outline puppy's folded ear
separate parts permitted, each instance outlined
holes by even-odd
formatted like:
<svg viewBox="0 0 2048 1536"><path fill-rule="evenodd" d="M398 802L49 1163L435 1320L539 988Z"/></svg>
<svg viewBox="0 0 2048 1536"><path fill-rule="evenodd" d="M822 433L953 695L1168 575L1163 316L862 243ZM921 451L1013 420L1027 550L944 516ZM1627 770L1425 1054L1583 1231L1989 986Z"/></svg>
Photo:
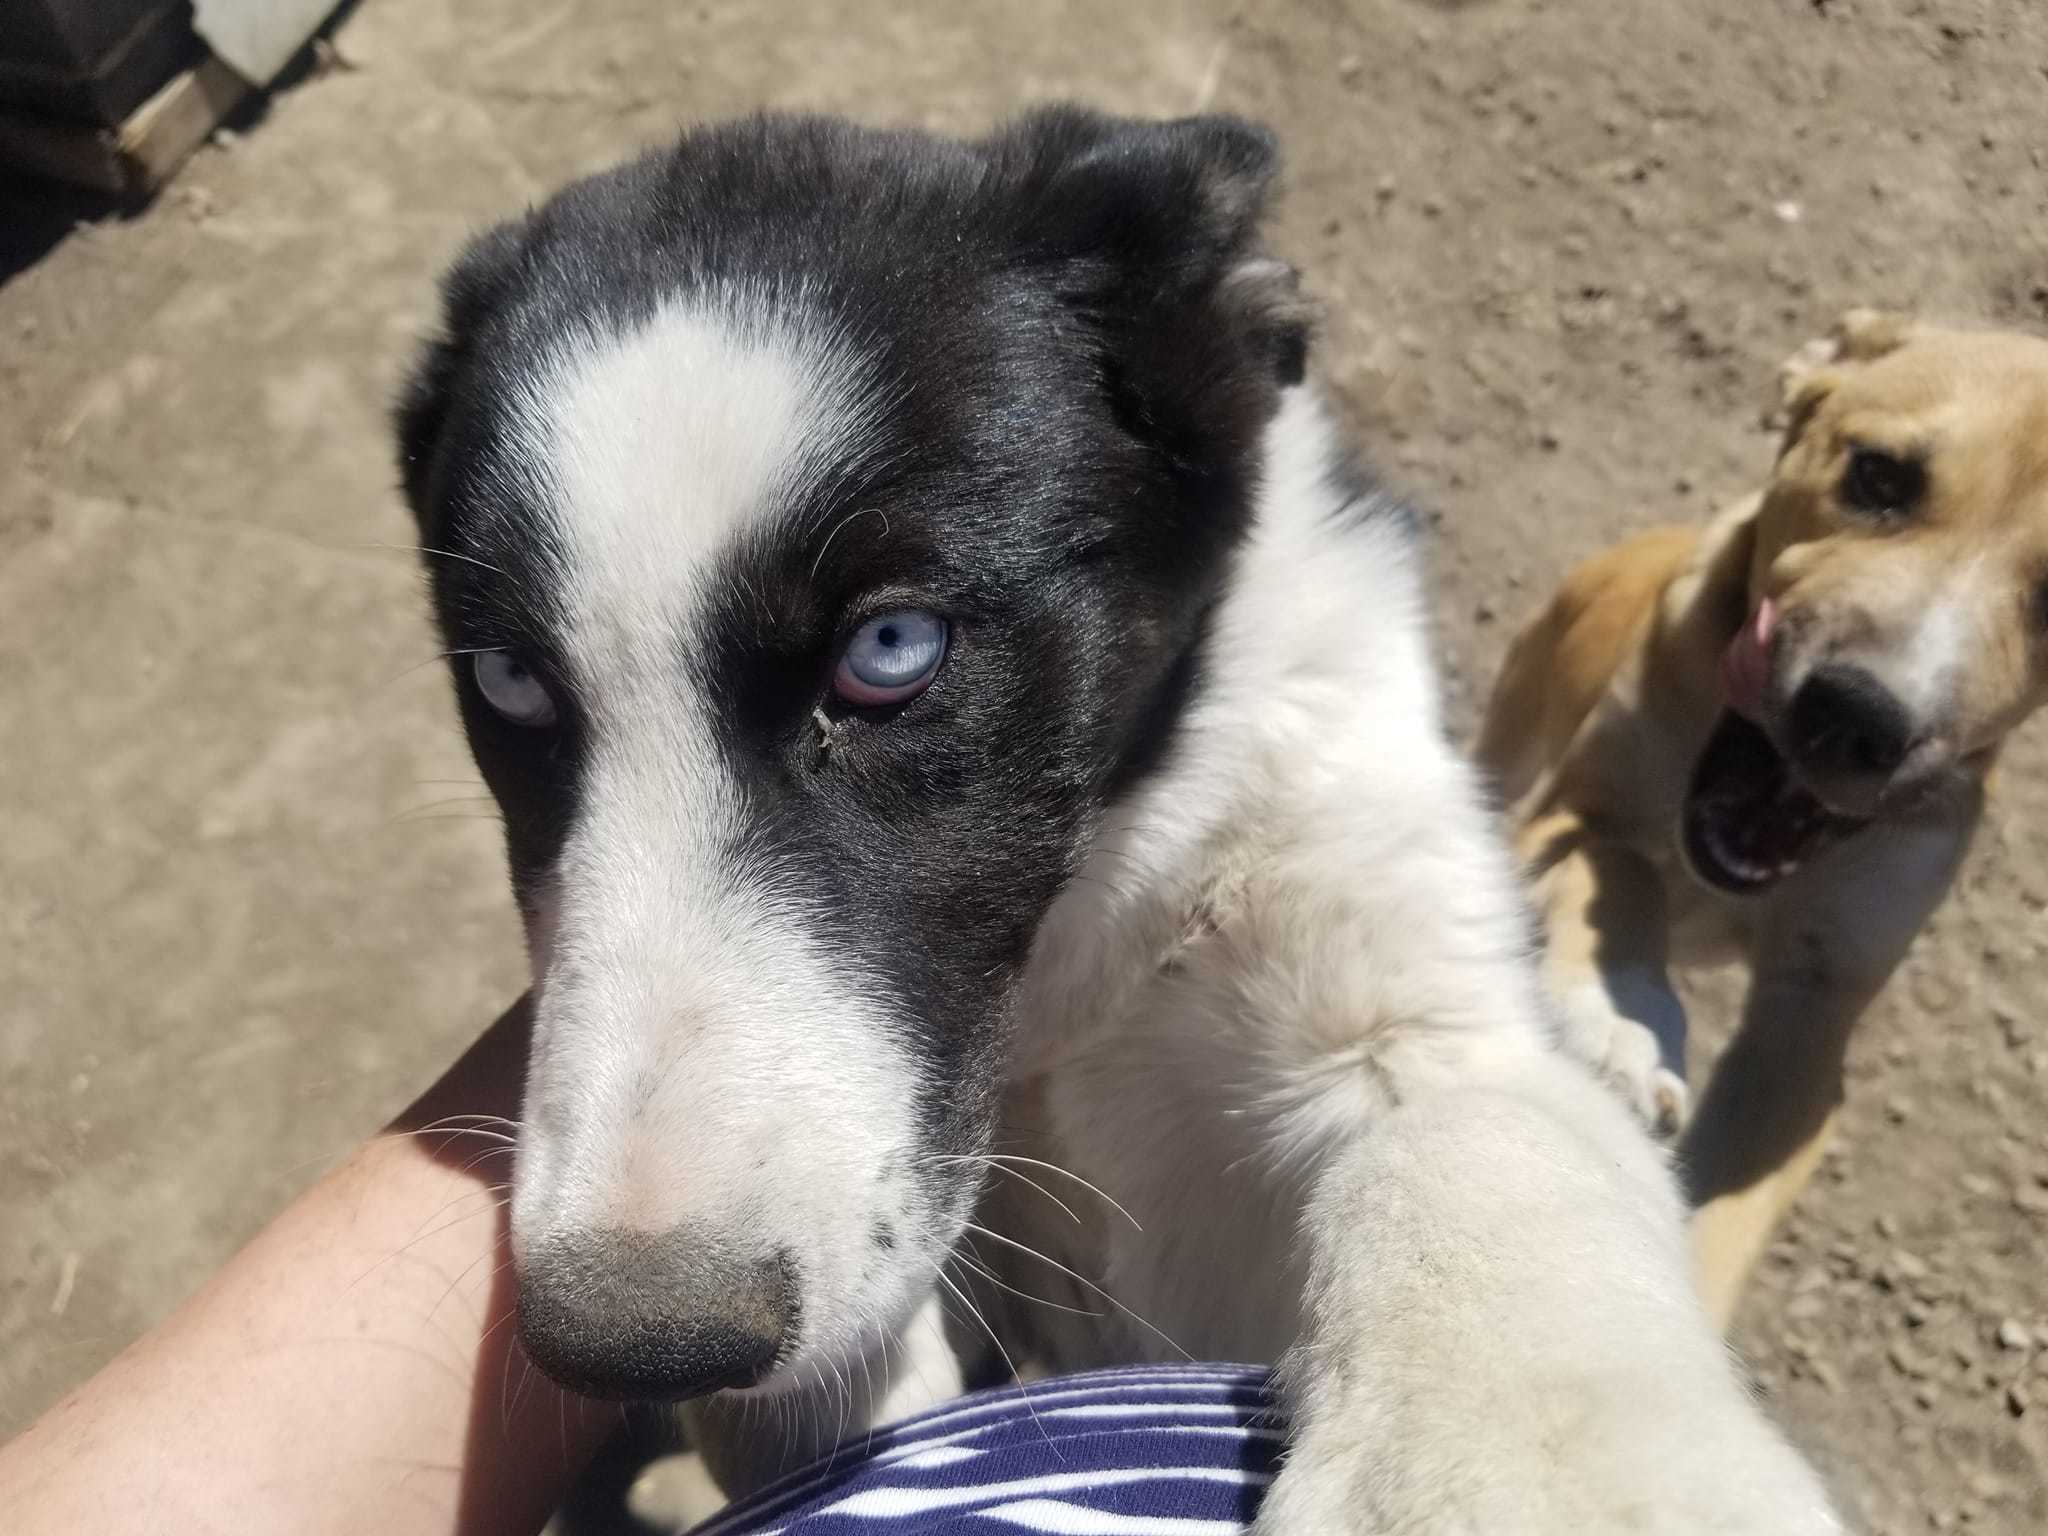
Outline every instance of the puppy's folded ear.
<svg viewBox="0 0 2048 1536"><path fill-rule="evenodd" d="M527 222L521 219L503 222L472 239L441 279L440 333L424 345L407 378L394 411L399 465L404 492L423 533L429 533L432 514L429 486L431 470L455 388L480 327L497 308L526 248Z"/></svg>
<svg viewBox="0 0 2048 1536"><path fill-rule="evenodd" d="M1117 119L1071 107L1031 113L984 143L1009 215L1009 243L1020 262L1057 268L1061 290L1098 336L1122 409L1177 450L1213 433L1227 449L1244 445L1271 414L1278 388L1302 378L1312 310L1291 267L1263 251L1258 236L1278 172L1279 156L1268 132L1239 118L1211 116L1156 122Z"/></svg>
<svg viewBox="0 0 2048 1536"><path fill-rule="evenodd" d="M1916 318L1886 309L1848 309L1825 336L1817 336L1778 365L1778 405L1766 421L1769 426L1784 426L1789 443L1799 432L1841 375L1841 367L1856 362L1871 362L1906 345L1920 327Z"/></svg>
<svg viewBox="0 0 2048 1536"><path fill-rule="evenodd" d="M1919 322L1909 315L1860 306L1845 312L1835 323L1829 338L1836 350L1836 361L1858 362L1874 360L1900 348L1920 330Z"/></svg>
<svg viewBox="0 0 2048 1536"><path fill-rule="evenodd" d="M1857 308L1844 312L1827 335L1807 342L1781 364L1778 371L1776 408L1767 415L1766 424L1782 428L1781 453L1798 438L1817 408L1839 380L1842 366L1874 361L1904 345L1919 329L1918 322L1906 315L1869 308Z"/></svg>

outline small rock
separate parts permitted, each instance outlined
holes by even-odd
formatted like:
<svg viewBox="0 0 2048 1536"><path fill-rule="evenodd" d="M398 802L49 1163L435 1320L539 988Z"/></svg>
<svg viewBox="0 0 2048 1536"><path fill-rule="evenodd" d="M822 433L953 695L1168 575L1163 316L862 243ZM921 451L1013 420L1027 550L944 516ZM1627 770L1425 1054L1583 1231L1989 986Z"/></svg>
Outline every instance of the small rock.
<svg viewBox="0 0 2048 1536"><path fill-rule="evenodd" d="M2022 1184L2013 1192L2012 1205L2023 1213L2036 1216L2048 1216L2048 1191L2035 1184Z"/></svg>
<svg viewBox="0 0 2048 1536"><path fill-rule="evenodd" d="M1475 606L1474 615L1476 621L1482 624L1489 624L1495 621L1497 614L1493 606L1489 603L1482 601Z"/></svg>
<svg viewBox="0 0 2048 1536"><path fill-rule="evenodd" d="M1959 1182L1963 1190L1968 1194L1979 1197L1987 1197L1995 1194L1998 1187L1996 1181L1984 1175L1971 1173L1961 1176Z"/></svg>
<svg viewBox="0 0 2048 1536"><path fill-rule="evenodd" d="M1782 200L1773 204L1773 213L1779 221L1788 225L1799 223L1803 216L1803 207L1795 200Z"/></svg>
<svg viewBox="0 0 2048 1536"><path fill-rule="evenodd" d="M1923 1327L1932 1315L1931 1308L1925 1303L1916 1299L1908 1303L1902 1316L1908 1327L1915 1328Z"/></svg>
<svg viewBox="0 0 2048 1536"><path fill-rule="evenodd" d="M1939 1390L1932 1382L1922 1381L1914 1387L1912 1395L1915 1402L1923 1409L1933 1409L1940 1400Z"/></svg>
<svg viewBox="0 0 2048 1536"><path fill-rule="evenodd" d="M1887 1350L1887 1357L1899 1373L1915 1380L1924 1379L1931 1375L1937 1363L1932 1357L1924 1355L1902 1343L1895 1343Z"/></svg>
<svg viewBox="0 0 2048 1536"><path fill-rule="evenodd" d="M1839 1374L1833 1366L1823 1359L1809 1362L1808 1369L1815 1382L1824 1390L1831 1394L1838 1394L1841 1386Z"/></svg>
<svg viewBox="0 0 2048 1536"><path fill-rule="evenodd" d="M1896 1217L1889 1213L1879 1214L1873 1223L1875 1230L1882 1236L1888 1239L1896 1239L1899 1227Z"/></svg>
<svg viewBox="0 0 2048 1536"><path fill-rule="evenodd" d="M1967 1476L1967 1485L1976 1497L1987 1502L1997 1502L2010 1496L2013 1487L2004 1479L1989 1470L1978 1470Z"/></svg>
<svg viewBox="0 0 2048 1536"><path fill-rule="evenodd" d="M2032 1347L2034 1340L2029 1330L2016 1319L2008 1317L2000 1322L1996 1335L1999 1345L2006 1350L2024 1350Z"/></svg>
<svg viewBox="0 0 2048 1536"><path fill-rule="evenodd" d="M1884 1109L1886 1117L1894 1124L1903 1124L1910 1120L1913 1113L1913 1106L1911 1101L1902 1096L1894 1095L1885 1100Z"/></svg>
<svg viewBox="0 0 2048 1536"><path fill-rule="evenodd" d="M2008 1411L2014 1417L2024 1416L2030 1405L2028 1394L2020 1384L2016 1382L2008 1385L2005 1395L2005 1400Z"/></svg>
<svg viewBox="0 0 2048 1536"><path fill-rule="evenodd" d="M1394 199L1398 191L1398 184L1395 177L1390 173L1381 176L1375 184L1374 194L1377 201L1385 203Z"/></svg>
<svg viewBox="0 0 2048 1536"><path fill-rule="evenodd" d="M1885 1289L1904 1290L1913 1283L1927 1278L1929 1271L1927 1263L1905 1249L1896 1249L1879 1265L1874 1278Z"/></svg>
<svg viewBox="0 0 2048 1536"><path fill-rule="evenodd" d="M1951 977L1932 969L1917 972L1912 978L1910 989L1913 998L1926 1013L1938 1015L1951 1011L1960 997L1960 989Z"/></svg>
<svg viewBox="0 0 2048 1536"><path fill-rule="evenodd" d="M1825 1315L1830 1309L1830 1302L1826 1297L1813 1295L1796 1295L1784 1306L1784 1315L1789 1319L1797 1321L1810 1321Z"/></svg>
<svg viewBox="0 0 2048 1536"><path fill-rule="evenodd" d="M1351 83L1359 77L1364 67L1362 58L1356 54L1348 54L1341 58L1337 66L1337 73L1340 80L1346 83Z"/></svg>

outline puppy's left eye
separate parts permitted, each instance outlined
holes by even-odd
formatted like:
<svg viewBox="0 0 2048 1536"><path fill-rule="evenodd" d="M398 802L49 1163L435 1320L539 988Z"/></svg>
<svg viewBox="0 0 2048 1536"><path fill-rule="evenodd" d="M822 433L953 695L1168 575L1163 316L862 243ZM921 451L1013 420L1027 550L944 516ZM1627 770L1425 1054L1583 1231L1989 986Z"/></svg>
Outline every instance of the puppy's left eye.
<svg viewBox="0 0 2048 1536"><path fill-rule="evenodd" d="M872 617L853 633L835 668L833 687L838 697L849 704L869 707L907 703L925 691L936 675L946 651L949 630L945 620L925 610L907 609Z"/></svg>
<svg viewBox="0 0 2048 1536"><path fill-rule="evenodd" d="M1903 458L1870 447L1853 447L1840 487L1844 502L1853 509L1869 515L1883 517L1900 515L1918 503L1925 491L1926 477L1924 466L1914 459Z"/></svg>
<svg viewBox="0 0 2048 1536"><path fill-rule="evenodd" d="M553 724L557 717L556 706L546 686L526 662L513 652L502 650L487 650L476 653L473 663L474 675L485 700L505 719L521 726L537 728Z"/></svg>

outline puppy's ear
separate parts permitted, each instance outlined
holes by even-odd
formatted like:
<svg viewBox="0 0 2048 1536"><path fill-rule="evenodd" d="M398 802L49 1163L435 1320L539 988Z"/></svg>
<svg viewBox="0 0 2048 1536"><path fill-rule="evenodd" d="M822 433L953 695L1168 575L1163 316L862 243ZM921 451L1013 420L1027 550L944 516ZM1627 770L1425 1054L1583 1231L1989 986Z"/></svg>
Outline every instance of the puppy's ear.
<svg viewBox="0 0 2048 1536"><path fill-rule="evenodd" d="M479 327L498 305L526 250L526 220L503 222L473 239L442 277L440 332L423 347L407 378L393 413L399 464L405 495L423 532L429 531L432 514L429 493L431 468L455 388Z"/></svg>
<svg viewBox="0 0 2048 1536"><path fill-rule="evenodd" d="M1900 348L1919 330L1918 322L1903 314L1859 307L1843 313L1828 335L1809 341L1787 359L1778 369L1776 409L1767 417L1767 424L1782 427L1781 453L1799 437L1822 401L1839 381L1843 367L1872 361Z"/></svg>
<svg viewBox="0 0 2048 1536"><path fill-rule="evenodd" d="M1920 330L1919 322L1909 315L1870 308L1857 308L1845 312L1835 323L1830 338L1836 349L1836 361L1865 362L1881 357L1901 347Z"/></svg>
<svg viewBox="0 0 2048 1536"><path fill-rule="evenodd" d="M1064 293L1097 333L1126 405L1169 435L1223 431L1226 444L1241 441L1270 415L1277 387L1301 380L1312 313L1293 268L1262 250L1258 236L1278 171L1278 151L1266 130L1231 116L1207 116L1160 122L1119 119L1073 108L1054 108L1030 114L985 143L1010 213L1010 244L1024 262L1054 266Z"/></svg>

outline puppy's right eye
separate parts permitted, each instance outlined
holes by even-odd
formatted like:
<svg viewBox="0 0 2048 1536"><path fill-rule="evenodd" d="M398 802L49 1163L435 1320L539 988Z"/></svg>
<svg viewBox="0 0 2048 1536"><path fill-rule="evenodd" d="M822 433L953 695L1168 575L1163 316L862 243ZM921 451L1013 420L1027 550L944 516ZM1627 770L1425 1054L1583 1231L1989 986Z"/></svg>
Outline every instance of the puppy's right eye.
<svg viewBox="0 0 2048 1536"><path fill-rule="evenodd" d="M527 663L513 651L487 650L476 653L473 663L474 676L484 698L499 714L512 723L526 727L537 728L553 724L557 717L556 706L546 686Z"/></svg>
<svg viewBox="0 0 2048 1536"><path fill-rule="evenodd" d="M1924 494L1926 482L1925 467L1918 461L1860 445L1853 448L1840 484L1841 497L1851 509L1872 517L1888 518L1900 516L1915 506Z"/></svg>
<svg viewBox="0 0 2048 1536"><path fill-rule="evenodd" d="M925 610L905 609L870 618L853 633L834 670L833 689L841 701L860 706L904 705L925 691L934 679L947 649L948 627L944 619Z"/></svg>

